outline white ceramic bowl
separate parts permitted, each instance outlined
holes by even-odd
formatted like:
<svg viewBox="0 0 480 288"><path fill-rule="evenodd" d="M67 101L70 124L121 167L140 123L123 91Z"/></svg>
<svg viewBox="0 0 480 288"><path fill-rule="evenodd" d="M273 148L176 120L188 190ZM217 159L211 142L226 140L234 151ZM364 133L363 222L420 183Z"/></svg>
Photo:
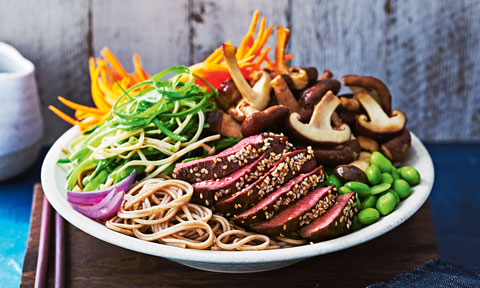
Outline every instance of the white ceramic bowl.
<svg viewBox="0 0 480 288"><path fill-rule="evenodd" d="M433 184L434 176L433 164L429 154L426 149L416 136L412 134L412 147L408 156L403 164L413 166L421 173L422 179L421 183L413 188L412 195L401 202L395 211L371 225L341 237L311 245L307 245L291 248L261 251L202 251L173 247L157 243L144 241L115 232L75 211L66 200L65 183L66 172L56 164L57 159L64 157L61 148L66 146L80 131L74 127L61 136L52 147L45 158L42 168L41 177L44 192L53 207L69 222L81 230L97 238L117 246L143 253L162 257L194 268L211 271L233 273L256 272L265 271L284 267L308 258L333 252L355 246L375 238L393 229L408 219L419 209L429 196Z"/></svg>
<svg viewBox="0 0 480 288"><path fill-rule="evenodd" d="M0 140L0 181L4 180L19 174L31 166L36 159L41 148L43 132L43 124L40 106L34 74L34 67L33 63L26 59L13 47L0 41Z"/></svg>

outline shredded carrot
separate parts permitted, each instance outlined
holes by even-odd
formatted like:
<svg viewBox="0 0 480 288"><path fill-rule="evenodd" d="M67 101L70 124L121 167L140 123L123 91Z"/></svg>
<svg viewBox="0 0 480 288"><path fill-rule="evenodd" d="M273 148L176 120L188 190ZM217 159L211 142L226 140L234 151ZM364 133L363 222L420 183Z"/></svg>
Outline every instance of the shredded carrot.
<svg viewBox="0 0 480 288"><path fill-rule="evenodd" d="M257 25L259 17L259 10L255 11L250 24L249 29L246 35L242 40L241 44L237 53L237 60L241 59L244 55L246 53L247 49L253 45L254 39L253 35Z"/></svg>
<svg viewBox="0 0 480 288"><path fill-rule="evenodd" d="M90 107L75 103L60 96L59 95L58 100L61 102L66 106L70 108L75 110L88 112L90 113L103 114L98 109Z"/></svg>
<svg viewBox="0 0 480 288"><path fill-rule="evenodd" d="M119 73L122 77L128 77L127 73L126 72L123 67L117 59L111 52L107 47L104 47L100 53L105 59L112 67L115 71Z"/></svg>
<svg viewBox="0 0 480 288"><path fill-rule="evenodd" d="M259 12L255 11L246 34L243 38L239 47L236 57L238 63L241 71L245 78L251 79L253 72L258 71L263 63L267 61L267 57L269 48L264 49L265 46L273 30L273 26L266 27L266 21L265 16L261 19L256 38L254 36L260 16ZM190 67L193 73L200 76L209 82L213 87L218 88L222 82L230 78L226 64L220 47L217 49L202 62L195 64ZM199 86L205 84L198 82ZM228 41L225 44L231 45ZM212 66L211 64L217 64Z"/></svg>
<svg viewBox="0 0 480 288"><path fill-rule="evenodd" d="M133 60L136 73L139 81L144 81L148 79L149 77L147 73L146 73L141 65L140 58L138 54L136 52L133 56Z"/></svg>
<svg viewBox="0 0 480 288"><path fill-rule="evenodd" d="M125 90L139 82L146 80L150 77L145 71L141 65L139 54L133 54L133 60L135 71L134 73L127 73L118 60L108 48L104 48L101 53L103 59L90 57L89 62L89 70L91 81L91 95L96 107L90 107L78 104L61 97L57 98L67 107L75 110L75 119L69 116L55 107L50 106L49 109L70 124L79 126L83 130L88 129L94 125L102 123L108 118L111 108L118 97L123 93L122 89L117 85L120 84Z"/></svg>
<svg viewBox="0 0 480 288"><path fill-rule="evenodd" d="M134 73L127 73L119 61L109 49L105 47L100 53L102 57L95 60L92 56L89 60L89 70L91 81L91 94L95 107L90 107L78 104L61 97L57 98L67 107L75 110L75 119L69 116L55 107L49 106L52 111L68 123L79 126L83 130L90 128L94 125L102 123L108 119L112 107L118 97L123 93L122 88L127 89L140 82L150 78L143 68L138 54L133 54ZM255 11L246 34L242 40L236 55L237 62L242 73L246 79L250 79L256 71L260 70L265 63L265 68L277 70L286 69L286 61L290 60L294 55L285 54L285 47L288 40L289 30L283 27L277 27L277 41L275 49L275 61L271 61L268 56L271 48L265 46L273 31L273 26L266 27L266 19L262 16L255 38L255 33L260 17L260 13ZM202 62L195 64L190 67L193 73L203 78L215 88L220 87L221 83L231 77L222 54L222 50L220 46ZM133 96L146 87L131 92ZM195 83L206 86L203 82L197 79ZM232 45L227 40L224 44Z"/></svg>

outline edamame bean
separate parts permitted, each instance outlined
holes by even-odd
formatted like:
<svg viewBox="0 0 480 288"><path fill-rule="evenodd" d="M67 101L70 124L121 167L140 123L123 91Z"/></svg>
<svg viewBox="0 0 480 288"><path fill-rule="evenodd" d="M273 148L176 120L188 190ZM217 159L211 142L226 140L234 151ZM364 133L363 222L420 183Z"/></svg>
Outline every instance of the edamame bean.
<svg viewBox="0 0 480 288"><path fill-rule="evenodd" d="M358 219L361 224L367 225L371 224L375 222L379 219L380 215L378 211L374 208L368 208L363 210L358 213Z"/></svg>
<svg viewBox="0 0 480 288"><path fill-rule="evenodd" d="M407 181L406 181L402 179L398 179L394 181L393 186L393 190L395 190L398 194L399 198L402 199L407 198L411 193L411 188Z"/></svg>
<svg viewBox="0 0 480 288"><path fill-rule="evenodd" d="M384 183L393 184L393 180L394 180L391 174L386 172L384 173L382 173L382 181L380 182Z"/></svg>
<svg viewBox="0 0 480 288"><path fill-rule="evenodd" d="M379 184L382 178L380 170L377 165L372 164L370 165L369 165L365 171L365 173L370 184L374 185Z"/></svg>
<svg viewBox="0 0 480 288"><path fill-rule="evenodd" d="M394 167L392 167L391 173L393 180L400 179L400 176L397 169Z"/></svg>
<svg viewBox="0 0 480 288"><path fill-rule="evenodd" d="M376 165L381 171L382 172L391 172L393 166L392 165L391 161L387 158L381 153L377 151L373 152L370 158L370 163Z"/></svg>
<svg viewBox="0 0 480 288"><path fill-rule="evenodd" d="M328 175L327 176L327 181L329 185L331 185L335 186L337 190L342 186L342 182L340 180L336 175L332 174Z"/></svg>
<svg viewBox="0 0 480 288"><path fill-rule="evenodd" d="M376 203L377 201L377 197L373 195L369 195L364 201L362 201L361 209L360 207L359 210L363 210L369 208L375 208Z"/></svg>
<svg viewBox="0 0 480 288"><path fill-rule="evenodd" d="M360 210L362 206L362 205L361 201L359 197L356 197L356 206L358 210Z"/></svg>
<svg viewBox="0 0 480 288"><path fill-rule="evenodd" d="M351 188L350 190L349 188L345 186L341 186L338 190L338 194L342 195L345 194L349 193L351 192Z"/></svg>
<svg viewBox="0 0 480 288"><path fill-rule="evenodd" d="M405 180L412 186L416 185L420 183L420 178L421 178L419 173L415 168L408 166L404 166L399 169L399 173L402 179L403 178Z"/></svg>
<svg viewBox="0 0 480 288"><path fill-rule="evenodd" d="M386 183L382 183L371 187L371 193L372 195L376 195L384 192L391 188L391 184Z"/></svg>
<svg viewBox="0 0 480 288"><path fill-rule="evenodd" d="M376 202L376 208L383 216L387 215L393 211L397 203L396 202L395 196L391 193L387 193L381 196L380 196Z"/></svg>
<svg viewBox="0 0 480 288"><path fill-rule="evenodd" d="M351 227L353 231L356 231L362 228L363 226L363 224L359 222L358 215L354 215L352 222L352 226Z"/></svg>
<svg viewBox="0 0 480 288"><path fill-rule="evenodd" d="M349 181L351 182L347 182L344 186L348 187L351 190L357 192L358 196L364 198L368 197L371 193L370 188L369 186L363 183L355 181Z"/></svg>
<svg viewBox="0 0 480 288"><path fill-rule="evenodd" d="M394 195L397 205L400 201L400 199L397 192L394 190L390 189L386 192L388 193L392 193L392 195Z"/></svg>

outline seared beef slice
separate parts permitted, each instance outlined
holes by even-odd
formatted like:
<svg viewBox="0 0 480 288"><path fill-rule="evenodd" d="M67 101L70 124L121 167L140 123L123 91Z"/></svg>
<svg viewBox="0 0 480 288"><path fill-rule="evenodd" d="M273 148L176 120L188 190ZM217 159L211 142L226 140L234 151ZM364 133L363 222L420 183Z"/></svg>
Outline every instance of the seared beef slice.
<svg viewBox="0 0 480 288"><path fill-rule="evenodd" d="M317 185L323 182L325 178L322 165L311 171L311 172L299 175L266 197L253 207L248 210L243 212L233 219L237 224L244 226L248 226L255 223L264 221L271 218L305 195L310 191L315 189Z"/></svg>
<svg viewBox="0 0 480 288"><path fill-rule="evenodd" d="M268 149L277 145L285 145L287 138L281 135L277 135L272 133L262 133L262 134L251 136L242 140L234 146L225 150L218 154L204 158L183 163L176 163L173 176L178 179L192 183L222 178L228 175L252 162Z"/></svg>
<svg viewBox="0 0 480 288"><path fill-rule="evenodd" d="M316 167L316 162L313 156L313 151L310 149L306 149L302 150L298 150L285 154L281 160L277 162L275 166L266 173L259 179L250 185L226 198L221 200L216 203L215 207L218 212L228 216L239 214L256 204L267 195L279 188L285 183L300 173L302 173L310 171Z"/></svg>
<svg viewBox="0 0 480 288"><path fill-rule="evenodd" d="M194 190L192 198L192 202L203 205L210 206L223 197L230 194L237 192L258 179L267 171L271 169L275 164L290 147L285 145L284 143L280 143L275 145L262 154L258 159L227 176L223 178L214 180L207 180L193 184Z"/></svg>
<svg viewBox="0 0 480 288"><path fill-rule="evenodd" d="M353 217L357 210L356 205L356 197L354 192L338 196L335 205L324 214L308 225L301 228L297 231L302 237L312 241L320 241L329 239L340 236L348 232L351 227Z"/></svg>
<svg viewBox="0 0 480 288"><path fill-rule="evenodd" d="M260 233L272 236L287 236L303 225L307 225L326 212L335 202L336 193L332 190L334 186L327 187L322 187L310 192L306 195L279 213L271 219L264 222L251 225L251 228L257 232Z"/></svg>

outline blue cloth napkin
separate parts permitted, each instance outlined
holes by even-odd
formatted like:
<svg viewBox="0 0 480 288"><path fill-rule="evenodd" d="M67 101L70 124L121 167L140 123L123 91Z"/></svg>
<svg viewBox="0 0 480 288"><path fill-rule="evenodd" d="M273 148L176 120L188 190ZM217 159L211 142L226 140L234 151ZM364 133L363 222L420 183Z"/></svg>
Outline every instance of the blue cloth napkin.
<svg viewBox="0 0 480 288"><path fill-rule="evenodd" d="M480 287L480 269L475 267L459 265L459 264L443 259L436 259L428 261L424 266L415 269L409 273L396 276L390 283L376 283L368 287L371 288L392 288L403 287L401 288L416 287L426 288L433 287L437 288L450 287L464 287L468 288L473 287Z"/></svg>

